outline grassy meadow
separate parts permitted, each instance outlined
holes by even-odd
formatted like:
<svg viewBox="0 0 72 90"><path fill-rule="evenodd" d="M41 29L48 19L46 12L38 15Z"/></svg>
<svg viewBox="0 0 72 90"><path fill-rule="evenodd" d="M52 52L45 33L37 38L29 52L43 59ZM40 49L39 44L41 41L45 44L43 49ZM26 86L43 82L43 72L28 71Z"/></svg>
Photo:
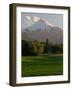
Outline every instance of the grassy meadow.
<svg viewBox="0 0 72 90"><path fill-rule="evenodd" d="M58 75L62 75L63 73L63 55L61 54L62 55L58 54L54 55L50 54L52 55L45 54L47 55L42 54L44 55L32 56L22 56L22 75L21 73L22 77L40 76L45 76Z"/></svg>

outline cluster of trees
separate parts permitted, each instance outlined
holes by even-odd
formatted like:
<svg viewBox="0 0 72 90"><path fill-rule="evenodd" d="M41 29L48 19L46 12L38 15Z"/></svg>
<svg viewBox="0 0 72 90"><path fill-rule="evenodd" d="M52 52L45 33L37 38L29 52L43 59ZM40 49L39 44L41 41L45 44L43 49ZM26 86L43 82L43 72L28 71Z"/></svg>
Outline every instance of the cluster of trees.
<svg viewBox="0 0 72 90"><path fill-rule="evenodd" d="M56 54L63 53L63 45L59 44L60 45L56 44L50 44L47 38L46 41L47 42L40 42L36 40L32 41L30 41L22 40L22 56L36 56L40 54Z"/></svg>

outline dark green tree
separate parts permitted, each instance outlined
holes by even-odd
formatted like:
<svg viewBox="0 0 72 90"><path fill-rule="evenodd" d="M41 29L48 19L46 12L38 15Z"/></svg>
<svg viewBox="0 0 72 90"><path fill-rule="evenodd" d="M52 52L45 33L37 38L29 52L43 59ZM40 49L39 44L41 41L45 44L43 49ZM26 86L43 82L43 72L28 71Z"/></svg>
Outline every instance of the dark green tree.
<svg viewBox="0 0 72 90"><path fill-rule="evenodd" d="M22 40L22 56L36 56L37 54L37 53L34 48L32 42L24 40Z"/></svg>
<svg viewBox="0 0 72 90"><path fill-rule="evenodd" d="M51 51L54 55L55 54L63 53L63 48L59 45L52 45L51 47Z"/></svg>
<svg viewBox="0 0 72 90"><path fill-rule="evenodd" d="M43 53L50 53L50 45L48 40L47 38L45 44L43 48Z"/></svg>

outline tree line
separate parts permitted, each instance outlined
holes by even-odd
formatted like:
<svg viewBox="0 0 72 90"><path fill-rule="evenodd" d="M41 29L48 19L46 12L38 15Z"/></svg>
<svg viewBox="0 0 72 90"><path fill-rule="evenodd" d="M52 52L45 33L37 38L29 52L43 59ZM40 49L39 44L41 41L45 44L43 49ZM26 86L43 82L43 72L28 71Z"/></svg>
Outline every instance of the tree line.
<svg viewBox="0 0 72 90"><path fill-rule="evenodd" d="M22 40L22 56L36 56L40 54L58 54L63 53L63 45L61 44L53 44L49 43L48 39L47 38L45 42L40 42L36 40L32 41Z"/></svg>

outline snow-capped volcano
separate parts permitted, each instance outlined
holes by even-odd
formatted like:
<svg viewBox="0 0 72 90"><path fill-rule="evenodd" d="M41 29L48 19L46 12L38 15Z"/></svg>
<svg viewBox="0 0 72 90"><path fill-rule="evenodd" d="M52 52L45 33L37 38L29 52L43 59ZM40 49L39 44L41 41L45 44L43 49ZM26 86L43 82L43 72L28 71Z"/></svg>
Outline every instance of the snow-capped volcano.
<svg viewBox="0 0 72 90"><path fill-rule="evenodd" d="M39 18L36 22L35 20L34 23L30 26L23 30L22 31L22 39L25 40L32 40L45 41L46 39L50 39L48 40L52 43L61 43L62 45L63 41L63 30L60 28L56 26L51 24L47 21L44 19Z"/></svg>
<svg viewBox="0 0 72 90"><path fill-rule="evenodd" d="M36 16L26 16L27 19L32 21L35 22L39 20L40 18Z"/></svg>
<svg viewBox="0 0 72 90"><path fill-rule="evenodd" d="M41 29L42 30L49 29L54 26L56 25L53 25L46 20L42 18L36 17L37 16L33 17L26 16L28 24L28 25L25 26L25 28L23 28L23 31L27 29L30 30L34 30ZM26 23L25 22L25 24L26 24Z"/></svg>
<svg viewBox="0 0 72 90"><path fill-rule="evenodd" d="M33 24L29 27L28 26L28 30L44 30L49 29L47 30L52 29L50 28L54 26L52 25L46 21L42 19L39 19L38 21Z"/></svg>

